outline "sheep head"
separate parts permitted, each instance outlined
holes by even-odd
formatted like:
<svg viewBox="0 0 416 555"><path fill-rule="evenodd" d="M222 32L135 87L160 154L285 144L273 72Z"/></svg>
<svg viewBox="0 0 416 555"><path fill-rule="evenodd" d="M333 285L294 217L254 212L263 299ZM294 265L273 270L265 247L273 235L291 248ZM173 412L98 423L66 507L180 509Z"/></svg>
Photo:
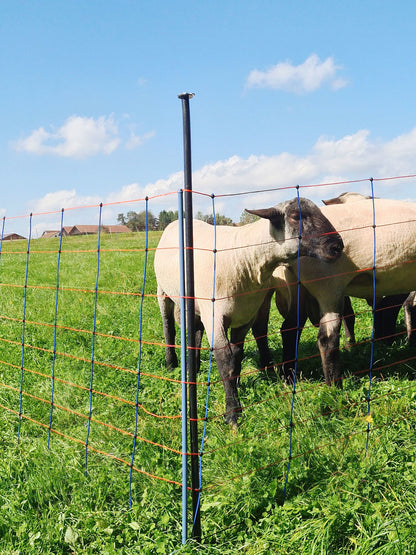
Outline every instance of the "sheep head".
<svg viewBox="0 0 416 555"><path fill-rule="evenodd" d="M270 221L270 234L278 241L284 240L286 245L286 252L288 260L296 258L299 252L299 256L307 256L321 259L328 262L336 260L341 254L344 245L341 237L330 222L313 202L304 198L296 198L269 208L245 211Z"/></svg>

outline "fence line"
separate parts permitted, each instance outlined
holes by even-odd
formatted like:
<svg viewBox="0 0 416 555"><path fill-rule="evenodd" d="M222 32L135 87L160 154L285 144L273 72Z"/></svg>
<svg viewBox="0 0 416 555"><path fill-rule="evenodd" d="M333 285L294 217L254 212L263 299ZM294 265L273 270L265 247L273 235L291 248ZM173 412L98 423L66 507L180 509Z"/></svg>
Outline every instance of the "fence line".
<svg viewBox="0 0 416 555"><path fill-rule="evenodd" d="M229 477L231 481L237 481L250 474L287 464L284 492L285 497L291 461L303 458L330 445L339 445L349 437L366 434L365 454L369 453L371 433L393 425L415 414L410 410L383 424L372 422L372 413L379 400L413 389L413 384L385 393L375 390L374 378L382 372L416 360L415 355L388 362L375 360L374 349L380 339L374 337L374 316L386 308L376 308L374 292L371 309L357 311L356 316L373 315L371 338L358 341L358 345L370 344L370 358L368 367L355 369L347 374L352 378L369 373L367 397L309 416L305 413L301 419L303 398L314 389L325 390L321 382L304 383L297 374L299 364L320 355L304 355L297 352L294 360L296 369L293 388L281 389L264 399L249 400L242 408L244 413L253 414L260 408L280 399L290 406L290 419L272 429L236 439L214 447L210 446L210 427L225 415L217 406L221 399L222 379L212 378L213 349L203 345L200 351L207 354L202 366L207 369L207 379L163 375L161 350L167 346L161 339L161 327L153 311L157 298L148 257L152 256L156 247L148 244L148 231L146 227L144 248L133 249L101 248L99 233L97 249L62 249L63 211L62 209L59 247L55 250L32 249L33 241L32 234L33 214L29 216L29 236L26 251L10 250L3 240L5 219L0 244L1 286L10 307L4 303L0 317L5 326L0 339L1 409L18 417L18 439L22 434L22 421L29 422L47 432L48 448L53 434L84 448L85 454L85 467L87 471L87 455L93 453L118 462L129 469L129 503L133 503L132 481L138 473L152 480L163 481L189 492L197 492L198 507L203 506L203 493L226 487L227 481L213 482L204 476L208 458L220 452L231 452L237 445L257 443L266 437L281 433L290 434L289 455ZM197 387L201 408L196 418L188 416L187 420L203 423L197 449L175 448L163 440L157 441L154 436L160 431L149 421L169 422L176 434L175 441L179 442L179 422L183 408L180 404L180 389L184 384ZM330 443L318 443L311 451L292 452L292 443L301 427L340 413L363 412L364 407L366 414L360 421L366 429L352 430L341 438L334 438ZM143 278L141 291L110 290L101 280L107 278L100 264L103 252L145 257L144 267L137 270L138 277ZM96 253L95 288L67 287L62 275L73 277L66 267L68 256ZM137 449L139 442L175 455L175 468L168 477L148 470ZM73 293L83 296L74 309L90 303L93 310L89 314L91 329L85 329L80 325L64 325L61 315L66 315L66 303L74 304ZM119 309L117 304L110 310L110 302L118 303L119 299L134 306L136 323L128 328L129 333L116 335L109 328ZM54 285L30 285L36 259L41 261L46 253L56 258ZM190 487L179 476L179 459L185 455L197 457L200 476L199 485ZM89 424L85 440L74 437L81 434L78 423L71 434L60 412ZM129 440L113 451L99 445L107 445L101 428ZM243 387L262 373L247 366L240 375ZM42 304L50 306L51 323L32 317ZM114 423L108 419L113 401L125 407L126 413L114 415ZM154 383L164 384L153 402L159 405L160 411L150 410L151 396L156 387ZM232 195L205 195L210 201L215 224L215 199ZM71 405L59 387L68 388L78 404ZM12 282L21 278L11 267L17 264L24 270L24 283ZM80 344L76 346L68 343L67 331L76 336ZM119 345L113 360L106 341ZM100 318L107 318L105 331L100 331ZM85 364L90 366L89 381L85 377ZM88 393L88 411L76 408L83 407ZM99 206L99 230L103 204ZM213 275L213 299L217 278ZM313 325L304 326L305 332L312 331ZM7 254L22 255L19 261ZM219 253L214 242L213 258ZM44 301L37 300L36 296L45 294ZM212 308L214 322L216 305L213 301ZM83 322L81 314L72 321ZM406 332L399 331L390 337L397 337ZM298 312L297 333L301 331ZM16 352L21 347L20 362ZM273 339L277 332L272 332L268 336ZM217 302L231 297L218 297ZM21 330L21 340L15 339ZM83 356L88 349L91 356ZM176 399L167 402L170 395ZM144 199L148 213L148 200ZM346 182L355 183L369 180Z"/></svg>

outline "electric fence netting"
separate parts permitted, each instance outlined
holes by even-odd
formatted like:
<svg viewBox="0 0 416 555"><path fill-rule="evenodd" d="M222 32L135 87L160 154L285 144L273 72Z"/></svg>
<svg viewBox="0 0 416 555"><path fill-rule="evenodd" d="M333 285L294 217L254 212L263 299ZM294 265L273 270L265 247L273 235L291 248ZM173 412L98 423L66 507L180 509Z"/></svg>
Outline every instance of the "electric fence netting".
<svg viewBox="0 0 416 555"><path fill-rule="evenodd" d="M181 416L181 376L168 376L164 370L156 290L152 268L148 269L160 232L148 230L147 219L143 232L119 234L110 231L114 226L104 224L105 211L110 205L94 207L64 210L54 214L31 214L28 218L28 239L6 241L8 230L15 223L13 218L3 218L0 265L2 302L1 307L1 408L17 418L17 436L42 428L46 432L48 445L53 446L53 435L72 442L84 451L86 475L95 454L124 463L130 471L129 486L131 504L135 475L140 474L181 488L181 474L160 472L169 456L180 461L182 453L180 426ZM96 221L94 233L89 235L68 236L65 231L76 218ZM54 237L33 238L33 230L48 218L61 221ZM129 208L149 214L149 198L125 204ZM153 453L143 458L143 446ZM149 427L144 423L148 420L154 423ZM156 396L151 391L160 387Z"/></svg>
<svg viewBox="0 0 416 555"><path fill-rule="evenodd" d="M414 406L400 402L404 389L415 389L412 378L398 389L387 380L398 372L414 378L416 362L404 339L409 332L401 315L388 348L375 332L375 315L388 309L378 307L377 285L374 270L377 248L376 225L371 222L374 258L370 267L374 292L368 302L353 298L356 323L356 342L341 354L345 390L324 386L320 358L316 344L317 328L308 322L301 326L298 310L295 331L301 338L296 349L293 382L285 383L278 376L282 364L281 317L272 307L267 336L275 360L276 380L260 366L255 338L248 333L239 385L242 419L237 432L224 423L224 386L215 369L215 345L205 336L200 349L201 370L196 376L198 451L184 450L182 425L184 380L180 368L168 372L165 367L165 351L152 258L162 232L147 229L132 234L118 235L106 233L105 205L87 208L95 215L98 232L94 235L64 236L66 219L74 221L86 208L63 210L53 216L60 221L56 238L32 238L37 220L44 220L44 213L27 216L28 239L4 241L13 218L3 219L0 263L1 289L0 386L2 411L9 413L18 438L44 433L49 447L56 450L56 440L72 443L84 459L86 473L106 459L126 468L126 503L139 503L143 484L164 483L165 495L175 496L181 512L185 457L198 457L197 510L201 510L203 531L209 538L211 517L218 511L224 512L222 533L237 523L239 506L254 486L265 492L257 510L266 510L272 498L280 504L306 482L308 471L320 451L329 446L336 460L350 451L371 457L371 441L377 441L379 430L401 422L414 423ZM217 227L218 203L223 211L234 198L192 192ZM276 199L307 196L311 189L301 187L262 192ZM129 207L146 213L157 212L161 197L128 202ZM391 402L390 418L379 418L377 405ZM212 276L212 317L215 321L217 273ZM248 206L258 202L258 191L245 191ZM294 284L299 303L299 258L295 265L297 274ZM374 199L376 180L368 180L369 196ZM219 254L214 236L212 247L213 267ZM325 184L325 190L339 191L339 184ZM387 308L398 313L402 302ZM355 181L342 186L354 190ZM179 354L183 337L176 345ZM185 491L191 493L192 487L187 483ZM336 421L337 436L331 431Z"/></svg>
<svg viewBox="0 0 416 555"><path fill-rule="evenodd" d="M118 464L126 476L126 504L139 504L152 495L154 483L158 483L156 498L163 515L165 499L175 498L178 513L166 515L166 525L178 526L182 512L182 541L187 541L187 519L191 524L191 535L202 537L197 520L200 513L203 539L224 534L239 523L239 513L251 491L262 492L251 512L253 520L303 490L313 487L310 470L323 463L318 454L327 453L322 479L343 471L343 461L352 457L371 457L371 448L386 428L393 431L402 424L415 428L415 408L403 392L415 389L416 358L404 339L414 331L414 318L405 322L401 312L396 327L383 334L377 315L388 314L396 319L404 301L400 297L387 304L380 301L377 278L378 229L376 200L385 182L415 182L415 176L243 191L247 206L270 205L290 198L332 196L346 190L364 192L372 208L372 221L338 231L344 234L370 229L372 258L366 267L353 270L360 279L364 273L371 280L370 297L352 299L356 328L353 344L342 336L340 357L345 389L325 386L315 324L301 319L300 308L304 297L299 257L293 263L292 283L264 284L265 295L290 288L297 307L292 327L286 326L283 332L295 335L294 359L284 360L281 335L282 317L273 306L265 335L273 356L274 370L260 366L255 334L248 332L239 384L242 417L238 429L224 424L225 402L223 383L216 370L214 331L218 299L218 249L216 238L218 212L230 212L237 195L215 195L189 190L200 211L209 215L214 227L210 284L212 307L212 336L203 338L201 347L186 346L184 299L190 299L184 288L175 302L180 306L182 329L174 346L164 343L153 260L162 231L150 228L150 217L168 205L177 205L182 223L182 191L117 204L145 214L144 230L128 234L108 233L114 204L64 209L56 213L24 216L28 239L5 241L16 219L3 217L0 248L0 409L9 415L10 426L16 426L16 439L44 435L50 449L58 449L61 442L72 445L81 458L86 475L102 464ZM197 351L201 370L191 379L184 366L168 371L165 366L165 348L175 346L182 363L188 350ZM96 224L96 234L70 236L64 231L79 218ZM56 237L34 237L34 231L49 218L55 223ZM189 414L186 403L189 386L195 388L195 414ZM340 276L332 275L315 279L321 289L331 291L330 282ZM281 380L283 362L292 369L291 381ZM196 445L190 446L188 434L190 424L194 426ZM398 386L391 378L397 374L409 378ZM181 261L189 245L175 249ZM378 408L388 403L391 408L388 416ZM187 497L194 499L191 512L187 507ZM415 310L412 301L408 301L410 313ZM193 475L188 481L188 466ZM410 267L415 260L405 260Z"/></svg>
<svg viewBox="0 0 416 555"><path fill-rule="evenodd" d="M198 405L200 409L200 491L204 522L210 519L210 513L221 512L224 523L224 532L236 526L236 515L244 511L244 501L253 490L265 492L256 509L258 517L275 503L282 503L306 486L313 487L308 478L309 471L317 465L321 467L320 453L329 449L333 458L320 472L329 479L334 472L342 472L342 462L352 456L370 457L372 442L378 443L386 430L394 432L402 426L415 428L415 406L406 395L410 390L412 399L415 393L416 358L414 353L415 321L414 295L409 291L404 294L387 296L378 290L378 283L394 265L392 258L386 258L380 263L378 238L382 237L384 227L390 229L395 240L388 247L394 250L401 249L397 237L403 230L402 225L415 228L416 221L401 214L398 222L382 223L377 218L377 188L392 180L399 186L405 180L414 182L415 175L384 179L374 179L264 191L278 199L302 195L333 194L342 190L353 191L358 187L367 197L371 212L369 219L340 230L346 239L349 233L359 233L365 242L367 231L371 237L367 266L348 271L359 282L364 274L368 291L364 299L354 298L348 312L341 314L349 326L356 324L352 340L347 326L338 348L343 377L335 378L335 386L343 379L344 390L324 385L320 354L316 346L317 322L300 322L300 307L306 293L301 294L300 257L293 265L293 280L290 284L297 308L292 329L280 328L282 320L277 311L271 313L267 337L273 348L277 378L271 379L270 368L261 366L254 336L249 333L245 342L245 357L239 383L242 417L238 432L224 430L224 398L221 381L212 372L214 344L203 343L201 354L201 368L207 368L207 382L199 382ZM282 356L282 330L296 336L294 358L287 359ZM216 227L216 201L226 212L226 201L235 195L211 195L193 193L211 198L211 220ZM217 247L214 233L212 252L214 273L212 300L223 301L216 293L216 261L221 252ZM331 291L330 281L344 276L333 274L315 279L323 290ZM282 383L278 376L288 364L292 369L291 380ZM403 262L414 277L416 259L408 258ZM279 297L279 288L287 288L288 283L273 285ZM407 378L398 387L395 380L397 376ZM258 191L244 191L244 195L256 195L257 206ZM215 322L215 306L213 302L212 318ZM335 325L335 321L327 320L326 325ZM403 301L407 315L402 316ZM209 524L205 530L210 535Z"/></svg>

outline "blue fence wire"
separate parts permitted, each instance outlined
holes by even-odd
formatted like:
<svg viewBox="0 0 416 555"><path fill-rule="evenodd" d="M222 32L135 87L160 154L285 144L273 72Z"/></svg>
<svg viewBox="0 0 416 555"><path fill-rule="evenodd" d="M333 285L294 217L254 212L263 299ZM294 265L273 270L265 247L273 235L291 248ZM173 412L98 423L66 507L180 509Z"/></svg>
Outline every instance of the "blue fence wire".
<svg viewBox="0 0 416 555"><path fill-rule="evenodd" d="M143 308L147 273L148 251L148 199L146 196L145 203L145 251L143 275L140 306L139 321L139 345L138 362L136 388L135 409L135 414L134 435L132 452L129 476L129 504L132 508L132 474L135 456L137 440L138 423L139 395L142 360L142 347L143 315Z"/></svg>
<svg viewBox="0 0 416 555"><path fill-rule="evenodd" d="M2 219L2 228L0 242L0 258L1 256L3 247L4 232L5 228L5 223L6 219L4 216ZM0 259L1 261L1 258Z"/></svg>
<svg viewBox="0 0 416 555"><path fill-rule="evenodd" d="M87 477L87 470L88 472L87 464L89 440L91 425L92 412L93 392L94 368L95 346L96 333L97 315L98 286L99 282L100 268L101 225L102 218L102 202L99 207L99 214L97 254L97 259L96 280L94 294L94 314L93 319L92 342L91 356L90 373L89 396L89 404L88 423L85 444L85 468L84 472Z"/></svg>
<svg viewBox="0 0 416 555"><path fill-rule="evenodd" d="M293 429L293 417L295 404L297 380L298 358L298 349L300 334L300 315L299 311L300 289L300 250L302 223L302 216L299 192L299 184L296 188L297 194L297 198L299 213L299 237L298 242L297 265L297 328L296 337L295 356L293 376L293 384L291 404L289 428L289 451L287 468L283 490L283 503L285 502L290 469L291 465L292 455Z"/></svg>
<svg viewBox="0 0 416 555"><path fill-rule="evenodd" d="M376 309L376 279L375 275L376 269L376 222L374 188L373 178L370 178L371 190L372 213L373 217L373 256L372 279L373 292L372 303L372 314L373 318L370 351L370 356L369 379L367 397L367 430L366 437L365 456L367 456L369 444L370 432L371 410L371 396L373 372L374 356L375 329Z"/></svg>
<svg viewBox="0 0 416 555"><path fill-rule="evenodd" d="M53 350L52 366L51 385L51 401L48 434L47 446L49 450L52 425L54 401L55 381L55 368L56 356L57 334L57 327L58 305L59 296L60 276L60 264L62 247L63 227L63 223L64 209L61 210L60 231L60 236L57 261L55 301L54 320Z"/></svg>
<svg viewBox="0 0 416 555"><path fill-rule="evenodd" d="M32 221L33 215L31 212L29 219L29 231L27 244L26 263L25 273L24 290L23 315L22 316L22 336L21 357L20 380L20 393L19 406L18 429L18 440L20 439L21 425L22 418L23 400L23 392L24 370L25 346L26 317L27 293L28 274L29 268L29 258L32 233Z"/></svg>
<svg viewBox="0 0 416 555"><path fill-rule="evenodd" d="M188 471L187 467L188 433L188 399L187 376L187 357L186 308L185 297L186 293L185 280L185 256L184 233L184 206L183 189L178 192L178 207L179 249L180 287L180 312L181 324L180 328L181 346L181 425L182 447L182 544L185 544L188 538L188 502L187 495Z"/></svg>
<svg viewBox="0 0 416 555"><path fill-rule="evenodd" d="M213 275L212 298L212 332L210 344L211 345L210 352L208 370L208 374L206 390L206 396L204 412L204 423L199 454L199 483L198 506L200 507L202 486L202 465L204 445L207 431L210 388L212 367L213 363L214 341L215 304L216 278L216 268L217 246L217 226L215 208L215 195L211 195L212 201L212 209L214 233L213 256Z"/></svg>

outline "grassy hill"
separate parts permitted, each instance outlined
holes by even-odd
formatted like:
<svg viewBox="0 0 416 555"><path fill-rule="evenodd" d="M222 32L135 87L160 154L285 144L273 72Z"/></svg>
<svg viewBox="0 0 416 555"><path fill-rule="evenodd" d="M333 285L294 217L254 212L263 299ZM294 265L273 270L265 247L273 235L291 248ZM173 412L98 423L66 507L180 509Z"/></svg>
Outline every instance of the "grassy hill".
<svg viewBox="0 0 416 555"><path fill-rule="evenodd" d="M144 234L103 235L97 257L97 236L64 237L59 263L59 284L57 288L59 239L33 239L28 263L26 241L4 242L0 262L0 419L1 423L0 492L0 553L203 553L212 554L325 553L390 554L416 552L416 474L415 355L400 335L392 347L376 344L370 410L367 406L371 327L371 312L364 302L354 300L358 346L341 354L346 378L343 391L323 386L316 344L316 329L310 326L302 336L289 473L284 505L282 499L289 459L291 388L279 381L273 383L257 371L258 360L254 341L248 337L240 391L245 416L237 433L223 423L224 394L215 366L212 370L206 438L202 460L202 546L190 542L181 548L181 394L179 369L168 373L164 367L163 338L153 270L153 253L160 234L151 231L146 254ZM198 390L199 413L203 418L210 352L205 341ZM281 360L280 318L274 310L269 337L277 359ZM129 504L129 479L136 420L137 371L140 363L136 448L131 479L132 508ZM144 297L140 296L146 271Z"/></svg>

